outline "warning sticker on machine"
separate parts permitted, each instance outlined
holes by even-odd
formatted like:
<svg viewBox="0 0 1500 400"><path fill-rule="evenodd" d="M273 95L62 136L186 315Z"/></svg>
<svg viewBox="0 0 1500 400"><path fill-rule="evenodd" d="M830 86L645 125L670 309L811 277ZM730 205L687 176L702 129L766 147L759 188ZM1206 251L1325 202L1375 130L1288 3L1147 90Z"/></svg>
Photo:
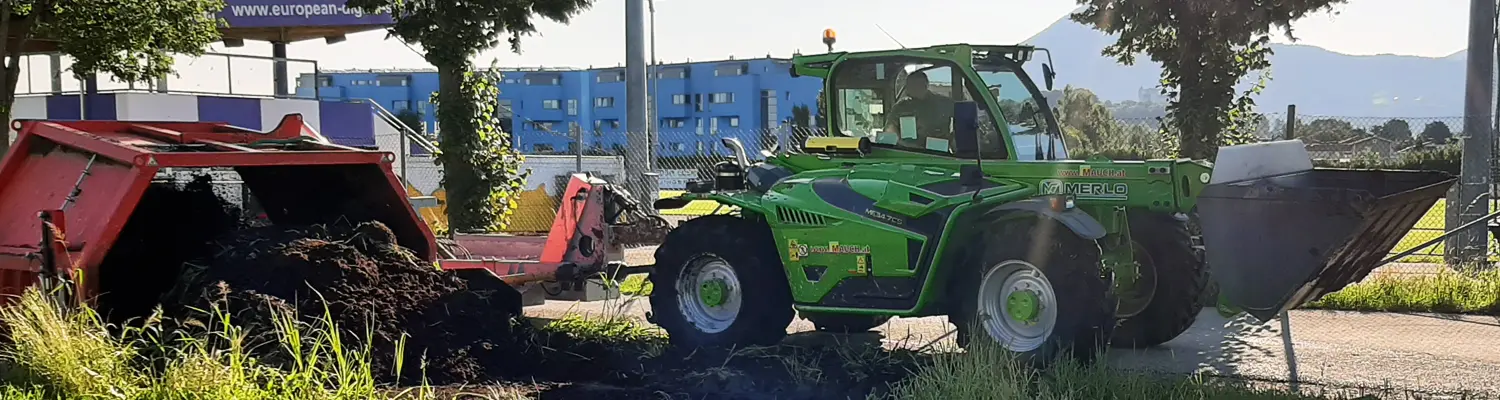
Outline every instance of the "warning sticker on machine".
<svg viewBox="0 0 1500 400"><path fill-rule="evenodd" d="M1040 182L1039 191L1043 194L1070 194L1080 199L1123 200L1128 198L1129 185L1124 183L1074 182L1068 182L1056 179L1047 179Z"/></svg>

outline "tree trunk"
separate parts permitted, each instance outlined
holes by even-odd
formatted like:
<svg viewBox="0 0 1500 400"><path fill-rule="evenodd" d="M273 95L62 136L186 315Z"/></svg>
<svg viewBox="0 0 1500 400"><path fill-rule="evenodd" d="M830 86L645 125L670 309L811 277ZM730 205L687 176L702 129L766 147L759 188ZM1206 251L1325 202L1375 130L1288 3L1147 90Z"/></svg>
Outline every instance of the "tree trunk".
<svg viewBox="0 0 1500 400"><path fill-rule="evenodd" d="M474 207L484 207L484 198L477 198L478 180L470 158L471 150L464 148L466 135L474 135L472 104L464 98L463 78L469 70L465 65L453 66L438 66L439 88L436 114L439 130L439 150L443 153L438 156L444 172L441 184L446 194L446 211L450 233L483 231L488 225Z"/></svg>

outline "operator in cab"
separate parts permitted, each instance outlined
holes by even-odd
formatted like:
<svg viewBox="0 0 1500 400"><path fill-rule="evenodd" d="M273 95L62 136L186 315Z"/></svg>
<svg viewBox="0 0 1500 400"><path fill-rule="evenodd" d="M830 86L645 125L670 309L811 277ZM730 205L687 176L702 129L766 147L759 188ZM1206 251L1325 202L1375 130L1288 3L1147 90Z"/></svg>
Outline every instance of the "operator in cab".
<svg viewBox="0 0 1500 400"><path fill-rule="evenodd" d="M909 75L887 120L886 131L899 133L899 145L903 147L945 151L950 151L952 138L951 121L954 101L949 97L932 91L926 73L919 70ZM907 118L914 118L916 123L902 121Z"/></svg>

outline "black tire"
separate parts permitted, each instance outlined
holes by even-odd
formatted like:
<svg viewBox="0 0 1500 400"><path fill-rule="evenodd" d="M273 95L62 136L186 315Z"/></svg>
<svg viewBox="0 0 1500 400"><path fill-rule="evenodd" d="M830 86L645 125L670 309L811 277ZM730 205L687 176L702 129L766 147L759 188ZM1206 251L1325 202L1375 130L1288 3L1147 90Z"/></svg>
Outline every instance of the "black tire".
<svg viewBox="0 0 1500 400"><path fill-rule="evenodd" d="M884 315L880 316L872 315L844 314L815 314L809 313L802 316L813 323L817 331L840 333L856 333L869 331L889 321L892 316Z"/></svg>
<svg viewBox="0 0 1500 400"><path fill-rule="evenodd" d="M964 263L953 271L950 295L946 302L953 308L949 313L950 321L957 325L957 340L960 346L969 347L977 340L984 340L1017 353L1020 360L1039 367L1050 365L1062 356L1070 356L1084 364L1091 363L1107 344L1115 325L1114 312L1116 304L1110 282L1102 268L1100 248L1095 241L1081 238L1053 220L1044 218L1025 218L1013 220L987 223L987 229L971 243ZM1039 345L1029 350L1004 346L982 328L975 330L982 321L979 313L981 284L989 272L1012 260L1026 261L1041 271L1055 296L1056 322L1051 334L1044 337Z"/></svg>
<svg viewBox="0 0 1500 400"><path fill-rule="evenodd" d="M649 298L652 311L650 320L664 329L674 345L688 347L718 347L777 344L787 335L786 330L794 316L790 287L768 226L763 223L726 215L712 215L689 220L670 232L655 252L656 266L648 278L654 288ZM723 330L703 329L688 319L686 309L679 299L678 281L685 271L702 262L715 259L724 261L732 269L741 290L738 312Z"/></svg>
<svg viewBox="0 0 1500 400"><path fill-rule="evenodd" d="M1203 261L1194 248L1188 224L1175 218L1169 214L1149 212L1136 212L1129 215L1131 235L1137 246L1137 251L1145 250L1145 256L1136 256L1141 268L1141 279L1154 279L1148 303L1136 313L1123 318L1112 341L1113 347L1132 348L1147 348L1165 343L1179 336L1193 325L1204 304L1202 294L1206 288L1207 276ZM1119 293L1122 299L1133 294Z"/></svg>

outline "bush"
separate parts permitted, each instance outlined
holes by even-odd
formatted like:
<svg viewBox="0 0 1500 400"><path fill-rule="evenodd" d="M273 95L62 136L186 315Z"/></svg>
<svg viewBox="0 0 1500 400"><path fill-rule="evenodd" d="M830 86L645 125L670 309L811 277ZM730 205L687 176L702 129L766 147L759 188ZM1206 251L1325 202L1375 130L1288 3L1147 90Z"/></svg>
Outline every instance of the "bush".
<svg viewBox="0 0 1500 400"><path fill-rule="evenodd" d="M1323 167L1351 168L1364 169L1391 169L1441 171L1456 175L1460 174L1462 151L1460 145L1452 144L1432 148L1404 153L1395 158L1384 159L1368 154L1350 160L1346 162L1327 160L1316 160L1315 165Z"/></svg>

